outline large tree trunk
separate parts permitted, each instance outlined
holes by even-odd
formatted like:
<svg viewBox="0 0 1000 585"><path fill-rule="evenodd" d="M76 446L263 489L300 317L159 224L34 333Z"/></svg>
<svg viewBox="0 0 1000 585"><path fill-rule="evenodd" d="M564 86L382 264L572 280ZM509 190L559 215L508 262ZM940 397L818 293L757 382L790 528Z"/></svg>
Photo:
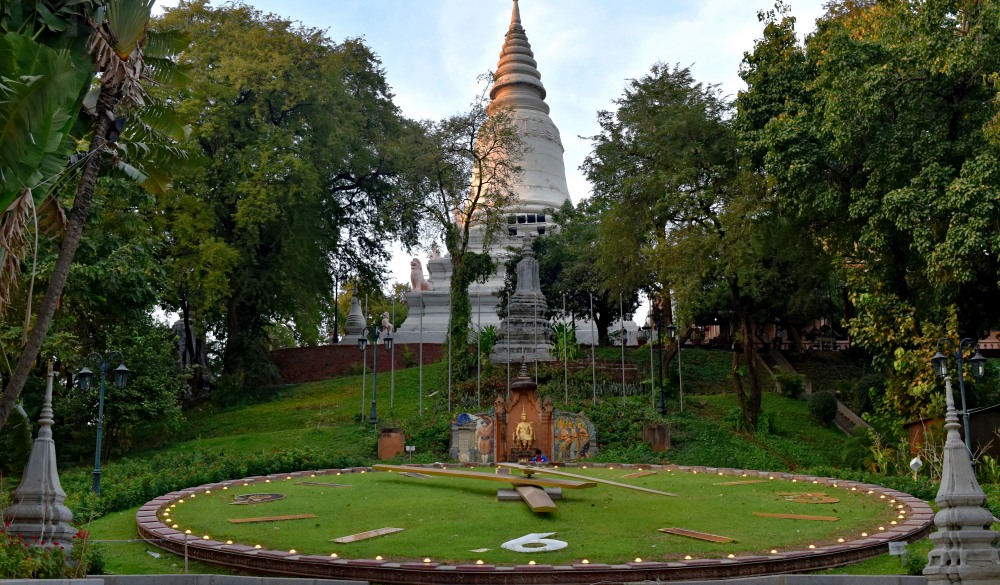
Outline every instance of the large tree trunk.
<svg viewBox="0 0 1000 585"><path fill-rule="evenodd" d="M65 285L89 212L106 142L106 136L117 100L118 87L103 85L97 102L93 136L77 187L72 211L60 246L60 250L34 324L28 336L27 341L10 379L0 399L0 430L4 426L23 389L53 319L58 302Z"/></svg>
<svg viewBox="0 0 1000 585"><path fill-rule="evenodd" d="M758 374L756 347L752 335L753 331L752 322L741 314L740 321L743 339L743 356L746 362L747 372L749 380L750 390L745 400L741 397L740 403L744 420L749 430L756 430L759 421L762 399L762 392Z"/></svg>
<svg viewBox="0 0 1000 585"><path fill-rule="evenodd" d="M471 316L471 302L468 290L474 279L467 263L468 254L459 252L457 255L452 252L452 276L450 294L451 308L447 342L450 354L446 356L450 364L450 374L452 381L465 381L469 376L470 366L474 363L469 353L468 346L468 326Z"/></svg>
<svg viewBox="0 0 1000 585"><path fill-rule="evenodd" d="M729 281L732 304L739 327L742 339L742 354L746 363L748 380L750 388L748 393L739 375L739 355L734 351L732 376L734 385L734 390L737 395L744 424L747 430L756 430L759 419L762 397L762 393L758 375L756 356L755 338L752 323L742 302L740 287L738 281L734 278Z"/></svg>

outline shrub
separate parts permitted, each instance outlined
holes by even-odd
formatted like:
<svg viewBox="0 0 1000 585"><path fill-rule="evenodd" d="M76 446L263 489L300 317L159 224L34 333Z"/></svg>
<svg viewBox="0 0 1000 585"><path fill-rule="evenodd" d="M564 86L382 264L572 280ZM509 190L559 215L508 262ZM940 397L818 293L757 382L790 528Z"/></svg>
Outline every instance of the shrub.
<svg viewBox="0 0 1000 585"><path fill-rule="evenodd" d="M79 532L73 540L73 549L70 558L66 558L65 549L61 546L42 546L25 542L22 537L8 534L5 529L0 529L0 579L55 579L72 578L90 574L100 574L103 570L103 561L98 550L91 544L87 533Z"/></svg>
<svg viewBox="0 0 1000 585"><path fill-rule="evenodd" d="M414 417L401 426L406 429L406 444L415 446L418 453L432 453L439 457L444 458L448 454L450 439L450 419L446 416L429 416L425 417Z"/></svg>
<svg viewBox="0 0 1000 585"><path fill-rule="evenodd" d="M140 460L124 460L106 465L103 470L102 483L102 496L98 498L89 496L91 480L90 472L82 469L62 474L62 483L68 495L67 502L76 517L94 519L110 512L136 507L158 496L174 491L203 484L251 476L312 469L341 468L364 465L363 460L321 452L311 447L255 452L225 453L218 451L199 451L156 456Z"/></svg>
<svg viewBox="0 0 1000 585"><path fill-rule="evenodd" d="M790 373L778 368L774 375L778 383L782 395L790 398L797 399L802 395L804 388L804 383L805 375Z"/></svg>
<svg viewBox="0 0 1000 585"><path fill-rule="evenodd" d="M595 427L600 451L610 450L615 448L628 449L643 442L642 437L643 429L649 424L660 421L659 417L646 400L641 407L633 401L624 406L620 397L601 401L587 408L586 415Z"/></svg>
<svg viewBox="0 0 1000 585"><path fill-rule="evenodd" d="M773 415L761 409L759 414L756 428L749 428L743 416L742 410L738 407L729 410L724 419L724 422L733 429L740 432L764 435L772 435L777 434L777 429L775 419Z"/></svg>
<svg viewBox="0 0 1000 585"><path fill-rule="evenodd" d="M850 409L858 414L870 412L874 409L874 405L873 396L880 396L884 394L886 383L886 379L884 375L880 373L876 373L866 375L860 379L842 394L843 400Z"/></svg>
<svg viewBox="0 0 1000 585"><path fill-rule="evenodd" d="M984 484L1000 484L1000 461L988 455L983 455L978 462L977 469L980 482Z"/></svg>
<svg viewBox="0 0 1000 585"><path fill-rule="evenodd" d="M809 399L808 407L811 414L823 425L828 426L833 422L837 414L837 400L831 392L825 391L813 394Z"/></svg>
<svg viewBox="0 0 1000 585"><path fill-rule="evenodd" d="M901 562L905 570L907 575L914 576L922 576L924 568L928 565L928 556L925 554L915 552L907 550L907 552L902 555Z"/></svg>
<svg viewBox="0 0 1000 585"><path fill-rule="evenodd" d="M411 349L409 345L401 345L401 355L402 363L404 368L408 368L415 367L419 365L419 361Z"/></svg>

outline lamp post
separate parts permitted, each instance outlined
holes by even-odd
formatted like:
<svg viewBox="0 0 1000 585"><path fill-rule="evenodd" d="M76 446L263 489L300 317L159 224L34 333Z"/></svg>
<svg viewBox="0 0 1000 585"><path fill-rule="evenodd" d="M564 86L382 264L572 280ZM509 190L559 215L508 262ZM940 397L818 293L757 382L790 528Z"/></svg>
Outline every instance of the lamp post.
<svg viewBox="0 0 1000 585"><path fill-rule="evenodd" d="M1000 538L1000 534L989 529L994 520L992 512L986 508L987 498L977 481L969 447L969 435L967 429L965 445L961 440L951 381L947 371L947 353L955 350L960 384L962 379L962 355L965 349L976 347L976 341L964 338L956 345L950 339L940 339L932 362L935 374L944 377L946 403L945 426L947 435L942 452L941 482L935 501L940 508L933 520L938 530L928 537L935 547L928 553L928 564L922 571L929 585L949 584L1000 583L1000 553L996 544ZM973 375L984 374L985 359L977 351L971 362Z"/></svg>
<svg viewBox="0 0 1000 585"><path fill-rule="evenodd" d="M624 360L625 348L628 341L628 332L624 326L624 321L622 321L622 326L620 330L621 350L621 372L622 386L623 408L626 404L625 370Z"/></svg>
<svg viewBox="0 0 1000 585"><path fill-rule="evenodd" d="M655 407L655 390L654 359L654 343L653 336L655 333L655 328L649 322L641 327L646 333L647 344L649 344L650 352L650 373L651 395L651 401Z"/></svg>
<svg viewBox="0 0 1000 585"><path fill-rule="evenodd" d="M377 424L377 416L376 412L377 400L377 345L383 331L376 324L366 325L362 332L362 336L358 338L359 351L365 352L369 340L373 345L373 380L371 410L369 421L373 426ZM393 342L393 337L386 332L386 336L383 338L386 351L392 352Z"/></svg>
<svg viewBox="0 0 1000 585"><path fill-rule="evenodd" d="M684 405L683 383L682 372L681 349L681 344L677 335L677 327L672 323L667 326L668 336L676 341L677 345L678 370L679 390L679 411L683 413Z"/></svg>
<svg viewBox="0 0 1000 585"><path fill-rule="evenodd" d="M962 413L966 447L971 462L973 458L971 443L969 414L966 402L963 371L963 354L968 349L975 349L975 354L970 360L970 368L974 377L978 379L983 377L985 373L986 358L981 355L978 350L978 342L970 338L961 339L957 346L950 338L942 338L937 341L937 350L931 361L933 369L939 378L948 379L948 356L953 352L956 360L962 407ZM942 354L942 348L946 350Z"/></svg>
<svg viewBox="0 0 1000 585"><path fill-rule="evenodd" d="M114 383L119 389L123 389L127 383L129 372L123 361L123 355L117 351L113 351L104 356L97 352L91 353L85 359L94 363L98 368L100 373L99 402L95 459L95 465L93 473L92 492L100 497L101 455L102 436L103 430L104 404L107 368L110 362L117 356L120 365L114 369ZM77 386L82 390L88 390L94 375L93 371L85 366L78 372Z"/></svg>

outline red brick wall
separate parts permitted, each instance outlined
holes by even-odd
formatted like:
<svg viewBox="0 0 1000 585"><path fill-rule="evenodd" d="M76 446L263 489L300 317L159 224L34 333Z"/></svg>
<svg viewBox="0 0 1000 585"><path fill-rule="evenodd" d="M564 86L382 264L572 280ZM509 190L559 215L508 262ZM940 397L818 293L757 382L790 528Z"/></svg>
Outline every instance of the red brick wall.
<svg viewBox="0 0 1000 585"><path fill-rule="evenodd" d="M300 383L330 379L344 374L349 368L356 367L360 373L363 355L355 343L348 345L327 345L314 347L292 348L272 351L271 356L278 368L285 383ZM395 368L400 369L406 367L404 356L404 347L408 347L411 355L412 363L416 364L420 354L420 343L395 344L394 348ZM439 361L446 350L442 344L423 343L423 363L427 364ZM383 346L378 347L378 372L388 372L390 368L390 356ZM372 363L371 347L367 353L367 369L371 371Z"/></svg>

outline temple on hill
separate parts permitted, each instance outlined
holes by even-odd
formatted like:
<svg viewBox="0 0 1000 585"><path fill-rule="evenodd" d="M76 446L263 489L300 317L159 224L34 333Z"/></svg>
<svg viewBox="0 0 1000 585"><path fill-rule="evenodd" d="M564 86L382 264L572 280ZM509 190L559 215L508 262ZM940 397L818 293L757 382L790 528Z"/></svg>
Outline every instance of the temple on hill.
<svg viewBox="0 0 1000 585"><path fill-rule="evenodd" d="M521 136L525 151L519 163L523 171L515 189L519 200L508 212L507 232L494 240L490 253L500 268L486 283L475 283L470 288L472 326L502 325L497 312L497 292L503 288L505 262L509 255L508 248L522 248L525 238L544 236L552 228L550 212L571 201L566 176L563 147L559 130L549 115L550 107L545 103L546 91L521 19L518 2L514 0L511 19L501 50L491 90L489 112L499 108L510 108L513 121ZM411 292L407 294L409 316L396 333L397 339L415 343L419 336L426 343L440 343L445 340L449 313L450 259L435 255L427 261L427 290L418 290L424 277L422 264L416 258L411 264ZM481 250L483 246L482 228L474 227L470 237L470 250ZM584 343L591 342L590 326L578 326L577 340ZM629 321L625 326L634 331L635 325ZM545 338L545 351L550 346Z"/></svg>

